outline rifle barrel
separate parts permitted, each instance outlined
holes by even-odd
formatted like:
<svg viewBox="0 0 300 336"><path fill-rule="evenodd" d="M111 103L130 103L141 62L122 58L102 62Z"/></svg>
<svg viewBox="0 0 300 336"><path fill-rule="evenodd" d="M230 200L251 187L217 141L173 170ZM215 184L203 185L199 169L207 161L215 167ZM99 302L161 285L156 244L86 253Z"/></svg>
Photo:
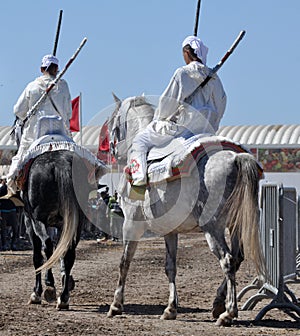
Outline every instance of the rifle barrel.
<svg viewBox="0 0 300 336"><path fill-rule="evenodd" d="M197 4L196 15L195 19L194 32L194 36L197 36L198 29L199 19L200 10L201 0L198 0Z"/></svg>
<svg viewBox="0 0 300 336"><path fill-rule="evenodd" d="M61 25L63 10L60 10L59 18L57 28L55 39L53 51L53 54L55 57L56 53L58 44L58 40L59 38Z"/></svg>

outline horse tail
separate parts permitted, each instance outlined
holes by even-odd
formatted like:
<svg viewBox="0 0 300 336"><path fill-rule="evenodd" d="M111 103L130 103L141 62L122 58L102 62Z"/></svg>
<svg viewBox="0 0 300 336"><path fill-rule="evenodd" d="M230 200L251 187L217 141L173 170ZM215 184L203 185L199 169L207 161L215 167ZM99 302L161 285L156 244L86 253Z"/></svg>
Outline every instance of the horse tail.
<svg viewBox="0 0 300 336"><path fill-rule="evenodd" d="M259 221L259 209L258 198L260 174L260 169L256 161L252 155L246 153L236 154L235 162L238 174L235 187L226 204L225 208L227 212L227 225L232 237L235 233L239 240L241 248L244 252L245 257L251 259L253 262L259 275L266 275L265 262L260 242Z"/></svg>
<svg viewBox="0 0 300 336"><path fill-rule="evenodd" d="M59 261L61 257L64 257L70 247L78 241L79 237L77 237L77 231L79 223L79 207L76 196L74 190L72 178L71 174L69 174L68 169L64 170L60 170L56 172L59 189L58 194L60 198L60 204L61 212L63 219L63 225L62 230L59 241L51 257L40 267L35 272L39 272L45 269L53 268L53 265Z"/></svg>

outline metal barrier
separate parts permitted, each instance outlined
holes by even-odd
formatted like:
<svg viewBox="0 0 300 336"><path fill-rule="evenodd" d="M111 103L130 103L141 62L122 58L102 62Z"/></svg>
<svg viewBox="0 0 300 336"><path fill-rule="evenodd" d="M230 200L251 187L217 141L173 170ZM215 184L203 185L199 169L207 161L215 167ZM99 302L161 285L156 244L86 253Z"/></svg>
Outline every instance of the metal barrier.
<svg viewBox="0 0 300 336"><path fill-rule="evenodd" d="M297 214L297 218L296 235L296 240L297 238L296 245L297 248L296 253L297 253L296 260L296 267L297 275L300 276L300 196L299 194L297 201L298 209Z"/></svg>
<svg viewBox="0 0 300 336"><path fill-rule="evenodd" d="M242 307L243 310L253 309L256 304L263 299L273 299L271 303L262 309L255 319L260 320L268 311L274 308L282 309L289 315L298 320L298 318L292 311L296 312L300 317L300 309L297 305L297 298L287 286L287 282L293 281L297 282L296 261L296 251L299 247L299 234L297 196L296 189L283 187L281 184L267 183L262 183L260 190L260 201L261 219L260 223L261 235L261 241L266 263L266 268L270 277L266 280L261 276L255 279L251 285L244 288L238 295L239 300L248 290L257 289L258 293L250 297ZM287 295L292 299L290 300Z"/></svg>

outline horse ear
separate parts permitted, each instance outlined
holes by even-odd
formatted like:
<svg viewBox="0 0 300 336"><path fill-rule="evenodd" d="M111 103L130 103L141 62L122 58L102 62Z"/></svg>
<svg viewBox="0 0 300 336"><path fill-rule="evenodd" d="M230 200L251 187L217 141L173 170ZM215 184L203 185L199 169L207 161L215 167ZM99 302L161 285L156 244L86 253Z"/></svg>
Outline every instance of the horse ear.
<svg viewBox="0 0 300 336"><path fill-rule="evenodd" d="M112 94L115 101L117 104L121 104L121 99L118 98L114 93L113 91Z"/></svg>

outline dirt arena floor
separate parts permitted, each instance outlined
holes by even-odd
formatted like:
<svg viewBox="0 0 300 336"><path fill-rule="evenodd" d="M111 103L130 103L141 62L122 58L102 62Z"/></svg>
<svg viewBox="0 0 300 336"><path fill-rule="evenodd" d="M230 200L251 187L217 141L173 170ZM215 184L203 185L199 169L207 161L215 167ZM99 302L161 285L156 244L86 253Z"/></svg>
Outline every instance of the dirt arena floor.
<svg viewBox="0 0 300 336"><path fill-rule="evenodd" d="M216 290L223 277L217 261L209 250L202 234L180 236L179 244L177 286L180 306L177 321L165 321L159 319L166 305L168 298L168 282L164 272L164 242L162 238L147 238L140 243L129 273L126 290L125 313L121 316L110 318L106 317L114 292L118 275L118 267L123 247L117 242L108 242L100 243L95 240L82 240L78 246L76 263L72 272L77 285L72 293L69 311L56 311L55 305L44 302L40 305L27 305L34 283L34 276L31 251L0 252L0 336L20 335L25 336L67 335L135 335L139 336L152 335L188 336L207 335L300 335L300 324L281 310L271 309L260 322L253 321L261 309L271 302L271 299L260 301L252 311L239 311L239 317L230 328L215 326L211 313L211 309ZM238 291L251 283L255 276L251 264L245 262L237 275L237 287ZM296 297L300 297L300 284L292 284L288 287L293 290ZM53 270L60 291L60 276L58 267ZM256 292L246 294L239 304L240 308L248 297Z"/></svg>

